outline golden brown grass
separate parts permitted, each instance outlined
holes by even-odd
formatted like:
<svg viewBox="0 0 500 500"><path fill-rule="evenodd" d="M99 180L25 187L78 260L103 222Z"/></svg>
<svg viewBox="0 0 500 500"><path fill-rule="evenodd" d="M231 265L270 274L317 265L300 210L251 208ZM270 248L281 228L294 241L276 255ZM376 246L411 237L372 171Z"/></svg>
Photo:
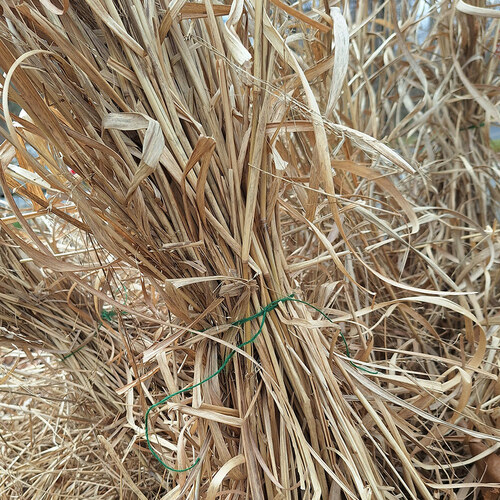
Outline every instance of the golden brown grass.
<svg viewBox="0 0 500 500"><path fill-rule="evenodd" d="M8 130L1 148L0 182L8 204L1 218L0 279L1 346L4 366L1 378L1 490L10 498L112 498L396 499L469 498L494 495L500 477L490 474L498 451L499 296L498 157L489 144L489 126L498 119L498 29L490 10L468 11L473 2L359 2L352 11L341 2L314 5L234 1L230 6L157 1L88 0L62 4L46 1L2 2L0 46L3 109L13 100L26 111L22 117L6 116ZM238 328L229 325L292 293L325 312L333 324L302 303L286 302L268 314L258 340L240 349L220 375L162 405L149 419L152 446L169 468L190 470L179 473L167 471L152 457L145 439L145 414L150 405L213 374L228 354L258 331L259 318ZM17 208L13 193L30 202L29 209ZM341 331L356 362L351 364L340 337ZM36 159L25 150L28 143L39 153ZM488 9L483 0L472 6Z"/></svg>

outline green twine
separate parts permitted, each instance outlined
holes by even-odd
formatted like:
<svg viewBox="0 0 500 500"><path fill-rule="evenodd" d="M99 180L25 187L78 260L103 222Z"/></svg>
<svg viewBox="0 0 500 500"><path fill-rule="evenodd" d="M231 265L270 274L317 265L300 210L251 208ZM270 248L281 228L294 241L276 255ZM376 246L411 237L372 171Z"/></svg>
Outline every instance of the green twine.
<svg viewBox="0 0 500 500"><path fill-rule="evenodd" d="M169 395L149 407L145 415L145 436L148 447L152 454L161 465L168 470L175 473L180 473L188 471L194 468L200 462L199 456L192 465L183 469L175 469L169 466L162 461L151 444L149 437L149 415L152 410L165 403L175 396L191 390L202 385L218 375L223 371L236 352L232 351L225 359L218 370L203 380ZM251 316L231 323L232 326L240 326L257 318L262 317L258 331L248 340L236 346L239 349L254 342L261 333L263 329L267 315L272 311L281 303L290 301L301 303L310 307L318 312L325 318L332 323L334 323L325 313L318 308L307 302L294 298L294 293L286 297L273 301L258 312ZM345 346L347 356L351 358L347 342L342 332L339 332ZM357 365L350 360L351 365L363 371L373 374L377 374L379 372L373 372Z"/></svg>
<svg viewBox="0 0 500 500"><path fill-rule="evenodd" d="M83 345L77 349L64 356L63 356L62 360L64 361L74 355L78 352L85 347L86 344Z"/></svg>
<svg viewBox="0 0 500 500"><path fill-rule="evenodd" d="M322 311L318 308L307 302L298 299L290 298L290 301L298 302L306 305L310 307L318 312L326 319L333 324L335 323ZM357 365L352 361L348 361L352 366L360 370L374 375L378 374L378 372L369 370L363 367ZM351 356L347 342L342 332L339 333L343 341L346 351L347 357L351 358Z"/></svg>
<svg viewBox="0 0 500 500"><path fill-rule="evenodd" d="M472 129L484 127L486 123L482 122L478 125L472 125L468 127L468 129Z"/></svg>
<svg viewBox="0 0 500 500"><path fill-rule="evenodd" d="M475 129L481 128L485 126L485 124L486 123L482 122L478 125L469 125L471 126L461 128L460 131Z"/></svg>
<svg viewBox="0 0 500 500"><path fill-rule="evenodd" d="M118 314L116 310L113 308L109 310L102 309L101 314L101 318L106 321L111 322L116 315ZM124 290L124 300L123 305L126 305L128 301L128 290L126 286L122 284L122 288L118 287L116 291ZM120 313L121 315L125 315L128 313L125 311L121 311Z"/></svg>
<svg viewBox="0 0 500 500"><path fill-rule="evenodd" d="M111 322L116 315L118 314L116 310L114 309L108 310L104 310L104 308L101 312L101 318L107 322ZM120 315L125 315L128 313L125 311L121 311Z"/></svg>
<svg viewBox="0 0 500 500"><path fill-rule="evenodd" d="M70 352L70 353L62 357L63 362L64 361L69 358L76 354L78 352L85 347L88 342L85 342L85 343L75 350ZM95 331L92 337L93 337L96 335Z"/></svg>

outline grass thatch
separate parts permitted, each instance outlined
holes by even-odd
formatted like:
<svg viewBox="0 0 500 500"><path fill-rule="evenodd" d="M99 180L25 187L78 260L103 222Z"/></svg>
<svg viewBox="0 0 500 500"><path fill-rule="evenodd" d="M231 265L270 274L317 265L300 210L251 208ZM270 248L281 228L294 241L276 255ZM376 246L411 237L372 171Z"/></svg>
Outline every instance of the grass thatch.
<svg viewBox="0 0 500 500"><path fill-rule="evenodd" d="M498 486L498 409L500 268L498 156L490 146L489 128L498 118L498 25L484 1L467 2L367 2L312 3L240 2L224 5L156 1L88 0L78 2L34 1L1 3L0 67L4 68L2 108L14 101L25 111L19 118L6 112L7 131L1 150L0 183L8 203L1 221L0 312L3 361L0 489L9 498L114 498L395 499L472 498L480 493L491 500ZM219 375L150 412L149 428L153 450L170 469L191 469L178 473L164 469L147 448L144 419L149 406L216 373L226 356L257 333L262 316L237 328L230 324L255 314L271 302L293 293L315 307L288 300L267 314L260 337L241 348ZM30 203L27 209L18 208L13 193ZM38 154L36 159L26 151L28 143ZM348 359L342 334L355 361Z"/></svg>

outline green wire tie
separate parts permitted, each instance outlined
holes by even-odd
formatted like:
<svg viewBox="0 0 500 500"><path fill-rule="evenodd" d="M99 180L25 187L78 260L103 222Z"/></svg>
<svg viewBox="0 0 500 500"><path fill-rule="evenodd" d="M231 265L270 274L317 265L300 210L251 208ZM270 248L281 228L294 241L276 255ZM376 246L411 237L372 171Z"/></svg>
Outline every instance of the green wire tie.
<svg viewBox="0 0 500 500"><path fill-rule="evenodd" d="M176 469L169 466L162 461L151 444L149 437L149 414L155 408L165 403L175 396L191 390L207 382L222 372L237 351L232 351L225 359L218 370L203 380L171 394L149 407L145 415L145 435L148 447L152 454L161 465L168 470L175 473L180 473L188 471L194 468L200 461L199 456L191 466L183 469ZM232 326L240 326L257 318L263 316L258 331L247 341L237 345L238 349L253 343L261 333L268 313L272 311L281 303L290 301L301 303L310 307L318 312L325 318L333 324L335 323L322 311L318 308L307 302L294 298L294 293L286 297L273 301L258 312L251 316L231 323ZM376 374L379 372L374 372L362 367L358 366L353 362L349 361L353 367L371 374ZM350 352L344 334L339 332L345 346L347 356L351 358Z"/></svg>
<svg viewBox="0 0 500 500"><path fill-rule="evenodd" d="M114 317L118 314L116 310L113 308L109 310L104 310L104 308L101 312L101 318L108 322L112 321ZM123 305L127 305L128 299L128 290L126 286L122 285L120 289L120 287L115 291L123 290L124 292L124 298ZM120 313L121 315L125 315L128 313L125 311L121 311Z"/></svg>
<svg viewBox="0 0 500 500"><path fill-rule="evenodd" d="M114 309L108 310L104 310L104 308L101 312L101 318L106 321L108 322L112 321L114 317L118 314L116 310ZM125 311L121 311L120 315L125 315L128 313Z"/></svg>
<svg viewBox="0 0 500 500"><path fill-rule="evenodd" d="M475 125L471 125L466 127L460 128L460 131L475 129L481 128L485 126L485 123L483 122L479 123L481 124Z"/></svg>
<svg viewBox="0 0 500 500"><path fill-rule="evenodd" d="M70 353L62 357L63 362L64 361L69 358L76 354L78 352L85 347L86 343L75 350L70 352ZM95 337L95 332L94 335Z"/></svg>

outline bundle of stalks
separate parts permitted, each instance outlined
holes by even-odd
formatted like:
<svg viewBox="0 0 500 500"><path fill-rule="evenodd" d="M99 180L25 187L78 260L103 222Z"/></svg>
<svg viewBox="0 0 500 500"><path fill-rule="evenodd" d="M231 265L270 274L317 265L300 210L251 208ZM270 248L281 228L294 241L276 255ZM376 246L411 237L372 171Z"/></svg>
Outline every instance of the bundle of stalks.
<svg viewBox="0 0 500 500"><path fill-rule="evenodd" d="M81 2L2 2L0 64L7 72L2 80L2 103L7 125L1 156L0 182L11 212L2 217L1 296L11 296L1 307L4 359L19 359L8 371L11 421L1 449L9 465L2 487L12 497L44 498L47 484L53 497L92 498L111 494L121 498L464 498L481 484L485 498L497 487L498 477L486 473L500 446L498 430L498 231L493 221L499 203L497 158L489 147L488 127L498 119L494 101L498 94L495 53L499 30L484 2L440 2L423 10L426 2L357 2L352 11L346 2L289 5L278 1L223 4L152 1L88 0ZM27 396L16 395L15 388L32 377L45 409L33 425ZM9 99L25 110L18 118L8 112ZM27 211L17 207L13 192L31 204ZM421 23L429 23L424 42L419 43ZM49 389L39 380L61 381Z"/></svg>
<svg viewBox="0 0 500 500"><path fill-rule="evenodd" d="M4 232L0 232L3 244L0 248L0 315L2 322L0 329L0 354L3 370L0 380L0 415L2 447L0 490L3 498L106 498L121 482L120 467L134 471L128 482L135 491L154 489L159 481L149 470L146 462L137 455L124 437L123 429L116 425L116 415L122 414L125 406L113 389L117 382L114 371L104 362L102 334L85 314L86 297L73 290L71 302L66 301L72 282L62 275L41 269L12 243ZM38 215L37 222L41 235L58 234L50 220ZM121 459L110 460L103 444L115 448ZM81 351L77 364L72 362L72 357ZM80 250L85 249L81 241Z"/></svg>

